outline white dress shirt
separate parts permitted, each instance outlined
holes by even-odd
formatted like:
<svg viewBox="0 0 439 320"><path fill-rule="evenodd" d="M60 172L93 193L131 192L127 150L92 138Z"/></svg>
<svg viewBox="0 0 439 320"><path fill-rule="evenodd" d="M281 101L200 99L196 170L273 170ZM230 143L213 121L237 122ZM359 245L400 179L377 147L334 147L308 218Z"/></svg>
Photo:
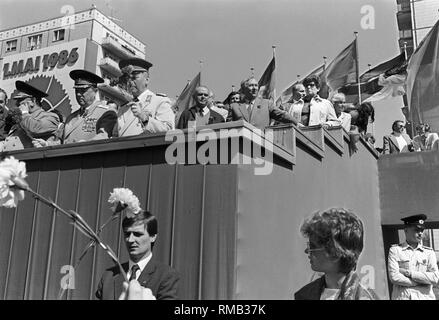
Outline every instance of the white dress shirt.
<svg viewBox="0 0 439 320"><path fill-rule="evenodd" d="M129 261L129 267L127 275L127 278L130 279L131 275L132 266L136 264L139 266L139 270L136 271L136 276L135 278L137 281L140 275L143 271L146 266L151 259L152 257L152 252L147 256L142 258L139 262L135 263L130 260Z"/></svg>

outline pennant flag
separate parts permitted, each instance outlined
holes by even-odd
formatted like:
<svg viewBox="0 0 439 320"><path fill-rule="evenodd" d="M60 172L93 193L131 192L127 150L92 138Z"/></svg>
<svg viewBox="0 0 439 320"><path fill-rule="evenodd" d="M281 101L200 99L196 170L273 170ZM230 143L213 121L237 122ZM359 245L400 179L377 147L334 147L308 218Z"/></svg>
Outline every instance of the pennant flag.
<svg viewBox="0 0 439 320"><path fill-rule="evenodd" d="M419 45L409 60L407 70L408 74L406 83L407 89L408 100L411 114L415 123L426 122L435 130L439 130L439 19Z"/></svg>
<svg viewBox="0 0 439 320"><path fill-rule="evenodd" d="M307 76L299 80L297 80L292 83L286 88L282 91L281 95L277 98L276 103L277 107L278 106L291 100L293 93L293 89L294 85L300 82L304 82L302 81L307 77L311 75L316 75L320 77L325 68L325 67L324 63L318 67L310 72ZM322 83L321 85L321 90L322 88Z"/></svg>
<svg viewBox="0 0 439 320"><path fill-rule="evenodd" d="M179 96L176 102L177 111L178 110L175 118L177 123L180 116L183 111L191 107L195 104L195 102L193 98L193 94L198 86L200 86L201 82L201 72L199 72L192 80L189 84L187 84Z"/></svg>
<svg viewBox="0 0 439 320"><path fill-rule="evenodd" d="M274 101L275 99L275 73L274 75L275 69L275 58L273 55L273 57L263 74L260 79L258 83L259 85L259 96L266 99L270 99Z"/></svg>
<svg viewBox="0 0 439 320"><path fill-rule="evenodd" d="M328 86L331 91L334 91L345 85L349 83L353 83L357 82L357 71L356 62L358 58L357 53L356 43L356 39L341 52L338 55L326 68L322 74L321 77Z"/></svg>
<svg viewBox="0 0 439 320"><path fill-rule="evenodd" d="M397 56L387 61L380 64L364 73L360 77L360 83L364 83L374 79L377 79L380 75L384 73L391 74L395 74L400 73L399 69L405 65L405 56L404 52Z"/></svg>

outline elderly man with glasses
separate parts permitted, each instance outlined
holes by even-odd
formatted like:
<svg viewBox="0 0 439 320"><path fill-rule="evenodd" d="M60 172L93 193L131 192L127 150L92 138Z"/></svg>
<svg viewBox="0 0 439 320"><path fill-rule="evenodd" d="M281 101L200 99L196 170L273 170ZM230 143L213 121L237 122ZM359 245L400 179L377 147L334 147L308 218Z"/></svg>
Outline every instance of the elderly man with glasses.
<svg viewBox="0 0 439 320"><path fill-rule="evenodd" d="M405 152L410 152L414 151L413 143L410 137L404 132L405 126L403 120L396 120L392 125L393 132L389 135L383 137L383 154L389 154Z"/></svg>
<svg viewBox="0 0 439 320"><path fill-rule="evenodd" d="M118 111L117 125L113 133L117 137L137 135L147 133L164 132L175 129L175 116L172 107L172 102L168 97L160 96L147 89L149 82L149 70L152 65L150 62L140 58L130 58L119 61L119 66L127 82L126 87L134 99L130 102L120 107Z"/></svg>
<svg viewBox="0 0 439 320"><path fill-rule="evenodd" d="M225 122L224 117L216 111L209 107L209 98L211 97L211 93L209 89L205 86L199 86L195 89L193 97L196 104L192 107L183 111L179 119L177 126L178 129L184 129L189 127L190 125L201 126L217 123Z"/></svg>

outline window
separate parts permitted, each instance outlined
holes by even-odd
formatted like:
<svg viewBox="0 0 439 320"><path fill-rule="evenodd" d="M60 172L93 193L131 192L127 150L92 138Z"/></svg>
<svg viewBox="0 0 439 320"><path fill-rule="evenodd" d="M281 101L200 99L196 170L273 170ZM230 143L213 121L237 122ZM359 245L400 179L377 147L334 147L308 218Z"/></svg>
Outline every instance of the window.
<svg viewBox="0 0 439 320"><path fill-rule="evenodd" d="M408 30L400 30L399 34L400 38L411 38L412 36L412 32L409 28Z"/></svg>
<svg viewBox="0 0 439 320"><path fill-rule="evenodd" d="M58 29L60 30L55 30L54 33L53 42L60 41L64 40L65 36L65 29Z"/></svg>
<svg viewBox="0 0 439 320"><path fill-rule="evenodd" d="M6 52L9 52L16 51L17 47L17 40L12 40L10 41L6 41Z"/></svg>
<svg viewBox="0 0 439 320"><path fill-rule="evenodd" d="M42 40L42 34L38 34L38 35L28 37L28 41L27 48L28 51L33 50L35 50L41 48Z"/></svg>

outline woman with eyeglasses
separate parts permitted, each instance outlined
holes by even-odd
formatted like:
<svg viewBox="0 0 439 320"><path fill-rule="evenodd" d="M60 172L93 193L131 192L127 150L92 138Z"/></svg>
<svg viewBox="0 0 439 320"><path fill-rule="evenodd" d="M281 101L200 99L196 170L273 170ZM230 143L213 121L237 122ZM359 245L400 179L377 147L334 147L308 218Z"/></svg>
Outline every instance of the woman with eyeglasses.
<svg viewBox="0 0 439 320"><path fill-rule="evenodd" d="M364 230L362 221L352 212L344 209L333 208L323 212L317 212L309 219L304 222L301 228L302 234L309 239L305 252L308 256L312 270L317 272L324 273L324 275L308 284L295 293L295 300L377 300L379 299L373 290L365 287L360 283L360 279L358 275L355 271L358 260L363 248L363 238Z"/></svg>

